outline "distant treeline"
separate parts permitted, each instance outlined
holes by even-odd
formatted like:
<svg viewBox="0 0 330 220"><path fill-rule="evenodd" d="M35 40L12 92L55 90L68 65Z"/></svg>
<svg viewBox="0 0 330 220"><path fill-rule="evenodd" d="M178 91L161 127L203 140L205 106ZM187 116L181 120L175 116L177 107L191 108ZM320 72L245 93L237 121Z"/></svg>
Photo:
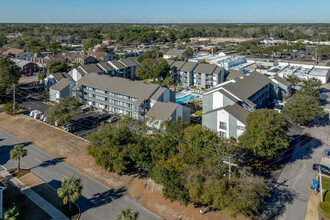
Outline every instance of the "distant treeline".
<svg viewBox="0 0 330 220"><path fill-rule="evenodd" d="M251 38L278 38L286 40L292 40L306 39L316 41L330 41L330 24L0 24L0 38L12 33L23 33L19 40L26 41L36 38L46 42L63 41L70 43L84 43L91 40L94 44L104 39L111 39L123 45L146 43L171 42L189 42L189 39L195 37L228 37Z"/></svg>

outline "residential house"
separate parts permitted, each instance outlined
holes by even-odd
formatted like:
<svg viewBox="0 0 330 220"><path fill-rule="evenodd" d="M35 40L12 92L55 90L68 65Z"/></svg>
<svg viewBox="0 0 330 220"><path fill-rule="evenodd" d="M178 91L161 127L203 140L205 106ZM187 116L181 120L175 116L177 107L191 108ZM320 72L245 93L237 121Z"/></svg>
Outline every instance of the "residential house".
<svg viewBox="0 0 330 220"><path fill-rule="evenodd" d="M52 86L50 87L49 92L49 97L50 101L54 101L58 102L59 100L67 97L72 96L72 89L75 85L76 83L68 78L62 78L62 79Z"/></svg>
<svg viewBox="0 0 330 220"><path fill-rule="evenodd" d="M78 63L82 65L90 64L92 63L96 63L98 62L96 58L95 57L83 54L79 54L69 53L65 55L64 55L68 60L69 62L74 63Z"/></svg>
<svg viewBox="0 0 330 220"><path fill-rule="evenodd" d="M95 58L99 61L107 61L112 60L112 55L110 53L101 51L86 51L86 54L89 56L91 56Z"/></svg>
<svg viewBox="0 0 330 220"><path fill-rule="evenodd" d="M228 81L223 82L204 94L203 101L203 108L202 125L216 132L219 132L219 135L224 138L228 138L232 137L237 138L245 132L246 122L245 120L248 113L260 108L265 108L275 99L279 99L280 91L285 89L285 87L281 88L277 80L273 81L266 76L256 72L252 72Z"/></svg>
<svg viewBox="0 0 330 220"><path fill-rule="evenodd" d="M164 59L170 59L177 58L181 59L185 50L168 50L163 56Z"/></svg>
<svg viewBox="0 0 330 220"><path fill-rule="evenodd" d="M11 59L19 68L21 73L25 75L31 75L36 72L38 72L38 68L36 63L31 62L19 59L17 59L11 58Z"/></svg>
<svg viewBox="0 0 330 220"><path fill-rule="evenodd" d="M92 74L87 74L78 81L77 84L73 89L73 96L74 96L85 104L96 108L105 111L132 116L134 118L142 120L150 109L159 102L171 102L175 96L170 93L174 93L168 89L156 84L150 84L140 81L131 81L133 80L117 77L113 77L106 75L91 73Z"/></svg>
<svg viewBox="0 0 330 220"><path fill-rule="evenodd" d="M52 86L57 83L62 79L65 78L71 80L72 80L71 76L68 73L62 72L58 73L53 73L48 75L44 80L44 85L46 89L48 89Z"/></svg>
<svg viewBox="0 0 330 220"><path fill-rule="evenodd" d="M22 49L11 48L7 50L8 51L3 52L3 55L7 57L23 60L25 60L34 56L34 54L33 53L22 50Z"/></svg>

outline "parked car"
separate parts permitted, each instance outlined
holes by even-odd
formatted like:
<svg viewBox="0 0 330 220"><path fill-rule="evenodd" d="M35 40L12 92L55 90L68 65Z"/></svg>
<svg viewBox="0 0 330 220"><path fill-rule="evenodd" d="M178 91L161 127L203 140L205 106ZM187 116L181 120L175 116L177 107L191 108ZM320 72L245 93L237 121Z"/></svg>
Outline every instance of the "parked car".
<svg viewBox="0 0 330 220"><path fill-rule="evenodd" d="M324 165L320 164L313 164L312 169L318 171L320 166L321 173L325 174L330 175L330 168Z"/></svg>
<svg viewBox="0 0 330 220"><path fill-rule="evenodd" d="M104 114L100 114L97 116L97 120L100 122L110 118L112 116L110 114L102 113Z"/></svg>
<svg viewBox="0 0 330 220"><path fill-rule="evenodd" d="M30 117L34 118L35 119L40 119L43 114L41 111L37 110L34 110L30 112Z"/></svg>
<svg viewBox="0 0 330 220"><path fill-rule="evenodd" d="M83 106L85 107L81 107L80 111L83 113L85 113L91 110L92 109L88 106Z"/></svg>
<svg viewBox="0 0 330 220"><path fill-rule="evenodd" d="M63 130L68 132L72 132L76 130L77 129L76 125L72 124L73 123L69 123L63 126L62 127Z"/></svg>
<svg viewBox="0 0 330 220"><path fill-rule="evenodd" d="M117 116L113 116L109 118L108 121L110 123L111 123L115 122L119 120L119 117Z"/></svg>

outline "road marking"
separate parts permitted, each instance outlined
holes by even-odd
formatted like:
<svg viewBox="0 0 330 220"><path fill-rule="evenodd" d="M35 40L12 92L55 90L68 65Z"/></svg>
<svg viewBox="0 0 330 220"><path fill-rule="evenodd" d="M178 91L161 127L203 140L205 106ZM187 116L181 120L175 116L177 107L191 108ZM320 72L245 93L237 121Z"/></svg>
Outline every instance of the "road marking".
<svg viewBox="0 0 330 220"><path fill-rule="evenodd" d="M43 162L37 158L35 158L35 160L41 163Z"/></svg>

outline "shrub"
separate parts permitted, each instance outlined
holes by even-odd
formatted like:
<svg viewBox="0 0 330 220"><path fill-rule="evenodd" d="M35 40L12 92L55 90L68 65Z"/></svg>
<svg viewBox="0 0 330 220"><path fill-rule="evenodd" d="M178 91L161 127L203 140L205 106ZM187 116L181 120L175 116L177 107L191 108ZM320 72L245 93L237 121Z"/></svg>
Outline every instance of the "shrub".
<svg viewBox="0 0 330 220"><path fill-rule="evenodd" d="M8 103L4 105L3 110L5 112L8 114L13 115L13 103ZM19 110L19 106L17 102L15 102L15 113Z"/></svg>

